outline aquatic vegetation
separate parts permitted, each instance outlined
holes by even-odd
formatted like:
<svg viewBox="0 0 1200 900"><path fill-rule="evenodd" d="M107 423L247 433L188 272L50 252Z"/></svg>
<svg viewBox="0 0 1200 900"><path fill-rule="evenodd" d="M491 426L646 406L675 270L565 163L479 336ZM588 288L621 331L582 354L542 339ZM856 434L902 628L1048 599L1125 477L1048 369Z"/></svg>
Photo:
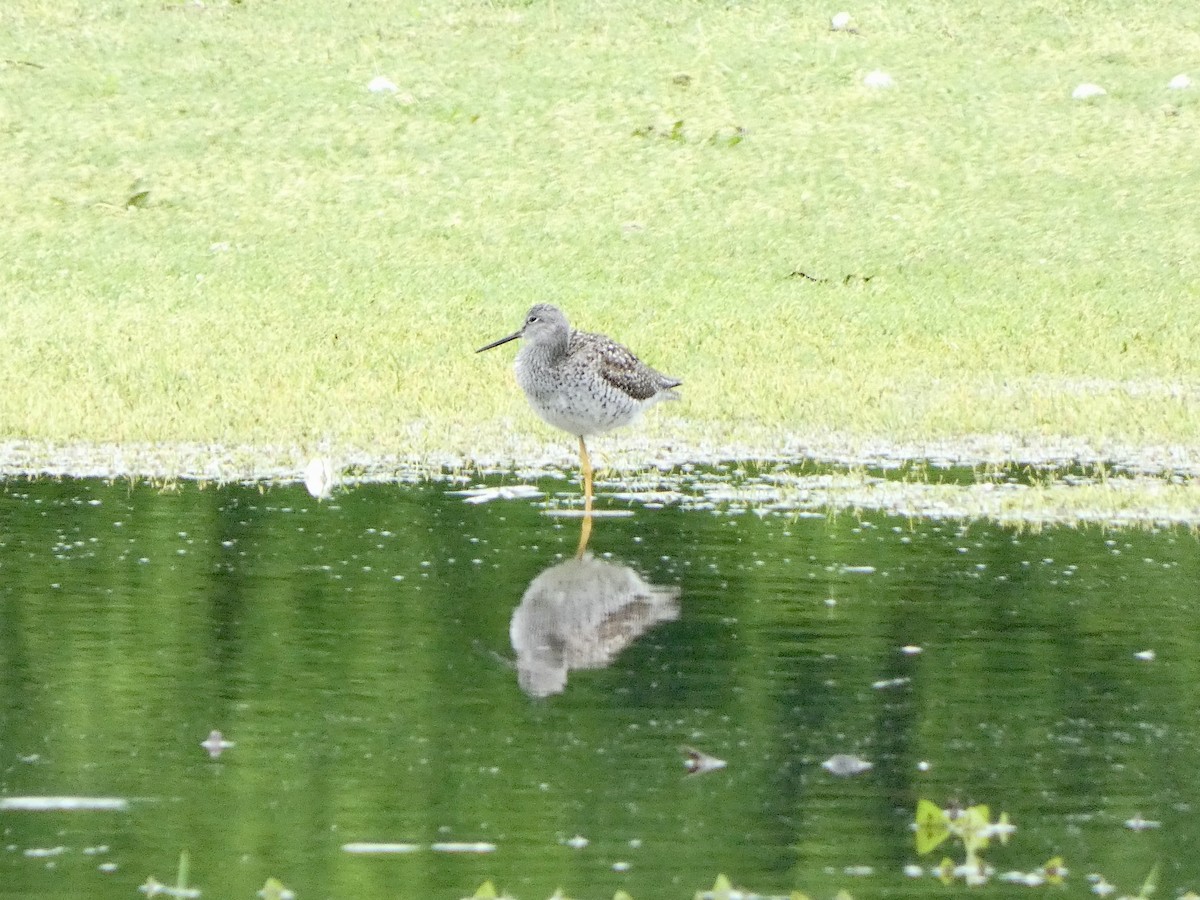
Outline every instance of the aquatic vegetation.
<svg viewBox="0 0 1200 900"><path fill-rule="evenodd" d="M193 900L200 897L202 893L200 889L188 887L190 861L188 852L184 850L180 853L174 886L164 885L151 875L137 890L148 897L163 896L172 897L178 900Z"/></svg>
<svg viewBox="0 0 1200 900"><path fill-rule="evenodd" d="M278 879L272 877L267 879L263 887L256 894L264 900L295 900L296 896L295 892L289 889Z"/></svg>
<svg viewBox="0 0 1200 900"><path fill-rule="evenodd" d="M797 891L792 892L786 895L773 895L761 894L734 887L726 875L720 873L711 889L697 892L694 896L694 900L808 900L807 895ZM849 899L849 895L842 891L837 897Z"/></svg>
<svg viewBox="0 0 1200 900"><path fill-rule="evenodd" d="M947 885L960 878L969 886L978 886L987 882L996 874L994 868L983 860L980 854L987 849L994 838L1004 845L1017 828L1003 811L993 823L988 806L980 804L966 808L953 804L944 809L925 799L918 801L915 825L917 854L925 856L950 838L961 843L964 854L962 863L956 863L947 855L930 872ZM1014 870L999 874L998 880L1030 886L1061 883L1069 873L1061 857L1054 857L1038 868L1026 872ZM922 874L920 867L913 867L906 872L914 877Z"/></svg>

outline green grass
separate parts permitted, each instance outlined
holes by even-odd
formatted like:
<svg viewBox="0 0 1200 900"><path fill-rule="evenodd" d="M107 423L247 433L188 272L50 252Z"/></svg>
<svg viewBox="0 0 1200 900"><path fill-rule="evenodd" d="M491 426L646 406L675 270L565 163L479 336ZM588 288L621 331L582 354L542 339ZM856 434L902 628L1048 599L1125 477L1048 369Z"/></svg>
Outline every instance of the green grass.
<svg viewBox="0 0 1200 900"><path fill-rule="evenodd" d="M1200 38L1186 4L1033 2L872 4L853 10L861 36L828 31L829 6L776 2L452 3L152 2L9 1L0 12L0 240L6 263L0 270L0 436L58 443L133 442L370 447L382 453L481 453L514 436L560 441L528 411L508 370L511 348L476 357L473 348L514 329L532 301L557 302L580 328L607 332L685 383L683 402L654 412L650 435L675 442L725 442L768 454L774 446L835 433L851 441L954 441L975 435L1200 447L1200 256L1199 90L1166 91L1166 81L1200 57ZM1098 81L1110 95L1087 103L1069 99L1077 82ZM863 88L861 76L879 67L897 79L890 91ZM370 94L364 86L380 73L398 84L398 94Z"/></svg>

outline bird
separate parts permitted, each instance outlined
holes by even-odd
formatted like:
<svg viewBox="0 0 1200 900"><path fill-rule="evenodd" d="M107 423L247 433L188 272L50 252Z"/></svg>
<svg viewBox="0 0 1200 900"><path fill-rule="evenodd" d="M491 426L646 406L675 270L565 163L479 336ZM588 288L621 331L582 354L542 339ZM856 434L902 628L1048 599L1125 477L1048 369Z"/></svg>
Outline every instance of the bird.
<svg viewBox="0 0 1200 900"><path fill-rule="evenodd" d="M664 374L641 362L630 350L606 336L572 329L565 314L553 305L541 303L530 308L520 330L477 349L478 354L520 338L524 340L515 362L516 379L534 412L548 424L577 437L584 488L585 518L592 512L593 470L584 438L631 424L646 409L663 400L679 399L674 390L683 381Z"/></svg>

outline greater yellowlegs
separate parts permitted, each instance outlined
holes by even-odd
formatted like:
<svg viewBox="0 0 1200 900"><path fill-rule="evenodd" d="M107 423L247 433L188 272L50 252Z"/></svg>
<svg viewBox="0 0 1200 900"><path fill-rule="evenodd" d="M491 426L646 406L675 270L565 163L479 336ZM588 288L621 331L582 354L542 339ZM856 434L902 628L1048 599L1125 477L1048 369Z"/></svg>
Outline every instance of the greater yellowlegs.
<svg viewBox="0 0 1200 900"><path fill-rule="evenodd" d="M664 399L676 399L673 389L683 383L640 362L628 349L603 335L572 330L565 315L555 306L540 303L529 310L521 329L475 351L482 352L522 337L525 341L515 359L515 375L533 410L549 424L578 437L585 501L585 515L592 512L593 471L584 438L596 434L633 423L643 410Z"/></svg>

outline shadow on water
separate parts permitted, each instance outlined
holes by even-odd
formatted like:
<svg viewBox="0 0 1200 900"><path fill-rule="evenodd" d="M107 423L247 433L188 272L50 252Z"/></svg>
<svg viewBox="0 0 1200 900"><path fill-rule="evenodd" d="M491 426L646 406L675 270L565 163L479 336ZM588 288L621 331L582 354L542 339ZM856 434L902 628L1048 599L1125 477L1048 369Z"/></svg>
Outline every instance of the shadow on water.
<svg viewBox="0 0 1200 900"><path fill-rule="evenodd" d="M155 489L69 481L7 484L0 518L0 897L133 897L150 876L170 883L182 850L205 897L251 897L273 877L303 897L465 897L487 878L517 897L579 896L690 897L721 873L763 894L923 896L940 887L927 872L945 856L962 857L949 842L919 858L910 826L919 799L1006 811L1018 830L981 854L999 877L1064 857L1071 892L1090 896L1092 873L1134 894L1155 863L1163 896L1200 888L1195 799L1200 763L1200 661L1195 638L1200 562L1194 537L1179 531L1134 532L1052 528L1033 535L991 525L915 522L881 515L804 517L640 507L625 517L597 519L590 537L527 498L470 504L443 486L357 486L320 505L298 488ZM27 798L117 801L95 809L28 809ZM683 746L725 760L726 767L688 777ZM838 775L837 753L872 764L855 776ZM210 757L209 734L232 745Z"/></svg>

